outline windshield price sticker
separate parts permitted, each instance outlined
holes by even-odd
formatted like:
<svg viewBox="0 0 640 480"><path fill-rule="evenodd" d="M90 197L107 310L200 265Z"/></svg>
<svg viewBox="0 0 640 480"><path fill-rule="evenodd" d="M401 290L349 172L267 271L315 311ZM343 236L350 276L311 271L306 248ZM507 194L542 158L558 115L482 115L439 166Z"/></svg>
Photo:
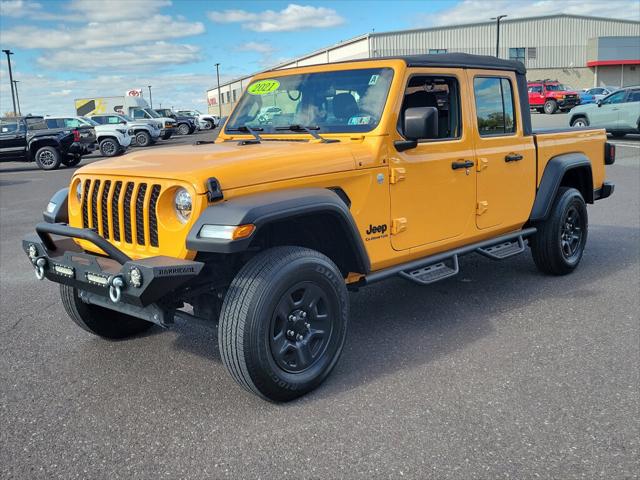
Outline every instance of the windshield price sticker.
<svg viewBox="0 0 640 480"><path fill-rule="evenodd" d="M366 125L370 124L371 120L371 116L354 116L348 119L348 125Z"/></svg>
<svg viewBox="0 0 640 480"><path fill-rule="evenodd" d="M265 95L273 92L279 89L280 83L279 81L271 79L266 80L261 80L249 86L247 90L249 94L254 95Z"/></svg>

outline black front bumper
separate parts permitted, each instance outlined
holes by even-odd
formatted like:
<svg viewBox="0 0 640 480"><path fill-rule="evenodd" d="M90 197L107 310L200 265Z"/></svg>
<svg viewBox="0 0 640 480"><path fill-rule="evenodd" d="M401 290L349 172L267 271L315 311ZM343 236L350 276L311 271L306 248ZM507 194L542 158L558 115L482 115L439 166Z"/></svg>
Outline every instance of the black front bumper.
<svg viewBox="0 0 640 480"><path fill-rule="evenodd" d="M64 224L39 223L36 227L36 233L26 236L23 240L23 249L36 269L40 266L43 276L52 281L70 286L78 289L81 297L84 301L122 312L160 324L166 323L163 314L164 310L155 303L172 296L173 292L198 275L204 266L202 262L189 261L163 256L134 260L91 230L71 227ZM105 252L106 256L86 253L72 238L76 238L90 241ZM114 279L120 279L122 284L118 302L111 300L109 294L110 288L115 285ZM136 269L140 275L139 287L135 285L131 272ZM54 239L51 234L63 237Z"/></svg>

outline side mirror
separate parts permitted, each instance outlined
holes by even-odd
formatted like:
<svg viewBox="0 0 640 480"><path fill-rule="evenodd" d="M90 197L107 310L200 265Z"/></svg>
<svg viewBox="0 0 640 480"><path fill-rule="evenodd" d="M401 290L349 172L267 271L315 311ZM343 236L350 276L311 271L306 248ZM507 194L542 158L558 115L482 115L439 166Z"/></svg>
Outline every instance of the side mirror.
<svg viewBox="0 0 640 480"><path fill-rule="evenodd" d="M122 120L121 119L120 124L126 125L128 123L124 120Z"/></svg>
<svg viewBox="0 0 640 480"><path fill-rule="evenodd" d="M438 138L438 111L436 107L416 107L406 109L404 114L403 125L404 136L409 140L395 141L395 146L398 151L403 151L417 146L418 140Z"/></svg>

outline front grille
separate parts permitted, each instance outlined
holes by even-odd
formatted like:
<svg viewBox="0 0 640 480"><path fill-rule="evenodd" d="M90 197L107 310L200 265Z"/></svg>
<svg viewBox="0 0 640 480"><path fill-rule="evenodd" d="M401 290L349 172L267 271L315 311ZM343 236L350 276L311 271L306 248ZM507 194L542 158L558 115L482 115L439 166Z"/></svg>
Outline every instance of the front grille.
<svg viewBox="0 0 640 480"><path fill-rule="evenodd" d="M157 215L156 211L158 199L161 191L161 186L156 184L149 185L143 182L121 181L86 179L83 186L82 204L81 206L83 227L92 229L104 238L118 242L122 242L136 245L158 247L159 243Z"/></svg>

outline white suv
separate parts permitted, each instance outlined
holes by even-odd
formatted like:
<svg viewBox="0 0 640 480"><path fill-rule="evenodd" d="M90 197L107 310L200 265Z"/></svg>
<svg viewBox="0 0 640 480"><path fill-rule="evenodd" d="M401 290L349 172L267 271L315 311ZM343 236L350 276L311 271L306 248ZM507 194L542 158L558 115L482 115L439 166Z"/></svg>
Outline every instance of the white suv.
<svg viewBox="0 0 640 480"><path fill-rule="evenodd" d="M197 118L199 124L201 129L212 129L216 128L219 124L220 119L217 116L209 114L204 114L196 110L178 110L177 114Z"/></svg>
<svg viewBox="0 0 640 480"><path fill-rule="evenodd" d="M115 125L121 128L126 128L133 131L132 135L135 145L145 147L156 143L161 134L162 128L158 122L137 122L126 115L120 114L98 114L87 117L101 125Z"/></svg>
<svg viewBox="0 0 640 480"><path fill-rule="evenodd" d="M102 125L90 119L82 117L75 116L73 117L46 117L45 121L50 128L75 128L86 125L94 128L96 135L96 140L99 146L100 151L103 156L112 157L124 153L130 145L132 141L133 130L124 125L118 124Z"/></svg>

